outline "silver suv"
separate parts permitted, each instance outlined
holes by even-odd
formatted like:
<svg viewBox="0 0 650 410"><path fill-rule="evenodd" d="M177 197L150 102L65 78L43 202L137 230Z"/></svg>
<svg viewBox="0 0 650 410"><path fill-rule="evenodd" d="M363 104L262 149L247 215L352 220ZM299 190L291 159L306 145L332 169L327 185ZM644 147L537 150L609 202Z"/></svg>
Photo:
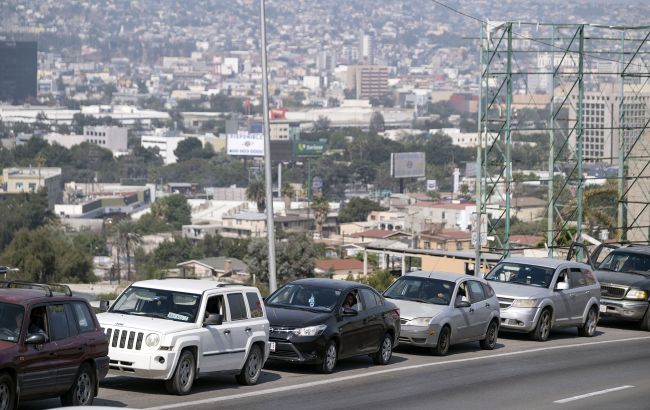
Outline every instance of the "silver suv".
<svg viewBox="0 0 650 410"><path fill-rule="evenodd" d="M495 266L485 277L490 282L498 297L501 311L501 329L509 331L528 332L535 341L547 341L551 328L577 326L580 336L592 337L595 333L599 312L600 286L591 269L587 264L550 258L536 258L515 257L506 259Z"/></svg>

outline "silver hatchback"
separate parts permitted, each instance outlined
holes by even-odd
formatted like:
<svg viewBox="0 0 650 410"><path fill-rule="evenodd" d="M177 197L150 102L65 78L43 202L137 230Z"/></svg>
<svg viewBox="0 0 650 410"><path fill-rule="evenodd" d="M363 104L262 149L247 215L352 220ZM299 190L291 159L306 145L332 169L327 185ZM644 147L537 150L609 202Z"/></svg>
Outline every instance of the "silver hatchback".
<svg viewBox="0 0 650 410"><path fill-rule="evenodd" d="M485 276L497 293L501 310L501 330L528 332L533 340L544 341L548 339L551 329L559 327L576 326L580 335L589 337L595 334L599 311L600 286L590 267L582 263L549 258L512 257L499 263Z"/></svg>
<svg viewBox="0 0 650 410"><path fill-rule="evenodd" d="M448 273L418 271L401 277L384 292L384 296L399 307L401 320L400 344L429 347L437 355L446 355L450 345L464 342L479 341L482 348L491 350L495 348L499 326L499 305L494 291L484 279L470 276Z"/></svg>

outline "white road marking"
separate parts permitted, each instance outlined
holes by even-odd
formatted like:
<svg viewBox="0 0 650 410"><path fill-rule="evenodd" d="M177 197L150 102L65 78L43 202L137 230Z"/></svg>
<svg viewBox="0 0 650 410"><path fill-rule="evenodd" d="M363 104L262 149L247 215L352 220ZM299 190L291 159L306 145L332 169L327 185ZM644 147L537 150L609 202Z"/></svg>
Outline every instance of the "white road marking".
<svg viewBox="0 0 650 410"><path fill-rule="evenodd" d="M644 340L649 340L650 336L642 336L623 339L609 340L556 346L552 346L537 348L521 351L496 354L485 356L448 360L439 362L425 363L392 368L359 374L331 378L298 384L266 389L231 395L186 402L170 404L146 408L145 410L161 410L174 409L199 405L210 404L252 397L267 395L289 391L298 390L351 380L367 378L375 376L449 364L462 363L534 353L547 351L567 349L578 347L591 346L625 342Z"/></svg>
<svg viewBox="0 0 650 410"><path fill-rule="evenodd" d="M602 390L594 392L576 396L559 400L554 401L553 403L562 404L590 397L609 393L618 391L635 387L630 385L623 386Z"/></svg>

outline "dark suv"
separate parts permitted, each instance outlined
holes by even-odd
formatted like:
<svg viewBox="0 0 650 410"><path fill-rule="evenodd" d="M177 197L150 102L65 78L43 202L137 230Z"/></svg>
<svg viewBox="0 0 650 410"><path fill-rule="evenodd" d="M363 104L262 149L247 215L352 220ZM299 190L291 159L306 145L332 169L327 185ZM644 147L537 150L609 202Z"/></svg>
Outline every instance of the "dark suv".
<svg viewBox="0 0 650 410"><path fill-rule="evenodd" d="M650 246L625 245L617 244L602 244L591 254L596 266L595 274L601 283L601 296L600 301L601 317L613 317L630 321L638 321L642 330L650 331Z"/></svg>
<svg viewBox="0 0 650 410"><path fill-rule="evenodd" d="M63 285L46 285L21 282L2 282L0 286L0 410L17 408L19 400L41 399L60 396L62 405L91 405L98 391L98 382L105 377L108 371L108 341L101 329L91 307L85 299L73 296L69 288Z"/></svg>

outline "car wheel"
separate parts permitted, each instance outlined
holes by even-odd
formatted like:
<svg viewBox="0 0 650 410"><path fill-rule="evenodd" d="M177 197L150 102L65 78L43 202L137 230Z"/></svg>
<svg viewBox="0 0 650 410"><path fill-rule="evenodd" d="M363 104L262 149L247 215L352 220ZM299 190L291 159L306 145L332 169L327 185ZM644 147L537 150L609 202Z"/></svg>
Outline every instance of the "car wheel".
<svg viewBox="0 0 650 410"><path fill-rule="evenodd" d="M551 323L552 319L551 312L548 308L542 311L542 312L535 328L531 333L531 337L533 340L542 342L547 340L549 336L552 325Z"/></svg>
<svg viewBox="0 0 650 410"><path fill-rule="evenodd" d="M337 362L337 357L338 355L336 342L334 340L330 340L325 350L325 353L322 364L319 367L320 372L328 374L333 372Z"/></svg>
<svg viewBox="0 0 650 410"><path fill-rule="evenodd" d="M578 327L578 332L580 336L586 337L590 337L594 336L597 327L598 315L597 311L595 307L591 307L588 313L584 324Z"/></svg>
<svg viewBox="0 0 650 410"><path fill-rule="evenodd" d="M5 373L0 373L0 410L14 410L17 406L17 400L15 387L14 382L12 378L9 374Z"/></svg>
<svg viewBox="0 0 650 410"><path fill-rule="evenodd" d="M88 406L92 405L95 395L95 388L96 384L95 379L95 371L87 363L83 363L80 368L74 380L74 383L66 393L60 397L61 404L64 406Z"/></svg>
<svg viewBox="0 0 650 410"><path fill-rule="evenodd" d="M188 350L183 350L171 379L165 381L165 387L168 393L179 395L185 395L189 393L192 387L194 381L196 368L194 355Z"/></svg>
<svg viewBox="0 0 650 410"><path fill-rule="evenodd" d="M375 365L387 365L390 361L392 354L393 341L392 336L387 332L383 337L378 352L371 356Z"/></svg>
<svg viewBox="0 0 650 410"><path fill-rule="evenodd" d="M244 385L252 385L256 384L261 373L262 363L262 354L260 349L258 345L253 345L241 371L236 377L239 384Z"/></svg>
<svg viewBox="0 0 650 410"><path fill-rule="evenodd" d="M433 352L435 355L442 356L446 355L448 352L450 344L450 338L451 332L449 326L444 326L441 330L438 339L436 347L433 348Z"/></svg>
<svg viewBox="0 0 650 410"><path fill-rule="evenodd" d="M485 350L492 350L496 347L498 330L498 325L496 320L492 320L489 325L486 332L484 339L480 340L480 347Z"/></svg>
<svg viewBox="0 0 650 410"><path fill-rule="evenodd" d="M646 331L650 331L650 307L649 307L646 312L640 323L640 329Z"/></svg>

